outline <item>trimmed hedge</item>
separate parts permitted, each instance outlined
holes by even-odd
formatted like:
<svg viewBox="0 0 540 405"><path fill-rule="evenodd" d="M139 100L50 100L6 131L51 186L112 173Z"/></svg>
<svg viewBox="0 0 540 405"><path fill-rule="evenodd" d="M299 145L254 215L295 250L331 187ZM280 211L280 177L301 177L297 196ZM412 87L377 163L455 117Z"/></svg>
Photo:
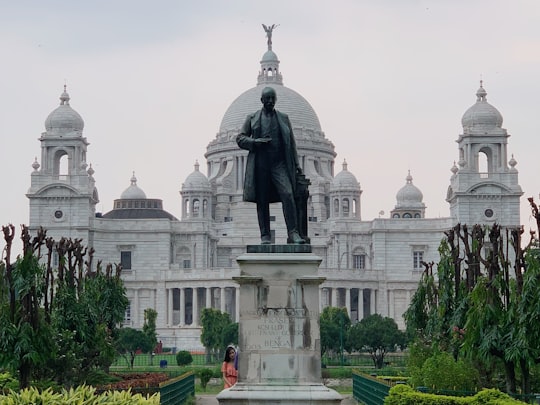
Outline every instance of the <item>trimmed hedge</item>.
<svg viewBox="0 0 540 405"><path fill-rule="evenodd" d="M459 397L431 394L427 394L419 392L407 385L397 385L391 388L389 394L385 399L384 404L387 405L523 405L523 402L516 400L505 394L495 389L486 389L481 391L475 395L470 397Z"/></svg>
<svg viewBox="0 0 540 405"><path fill-rule="evenodd" d="M190 352L188 351L179 351L176 356L176 361L179 366L183 366L191 364L193 362L193 358Z"/></svg>

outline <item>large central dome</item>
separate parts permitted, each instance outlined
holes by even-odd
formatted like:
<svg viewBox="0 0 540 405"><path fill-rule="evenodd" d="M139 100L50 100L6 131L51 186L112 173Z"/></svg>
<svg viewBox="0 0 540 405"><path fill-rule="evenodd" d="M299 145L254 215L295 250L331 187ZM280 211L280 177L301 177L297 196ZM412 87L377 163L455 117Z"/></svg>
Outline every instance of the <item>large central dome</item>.
<svg viewBox="0 0 540 405"><path fill-rule="evenodd" d="M301 128L310 129L316 131L321 131L320 122L314 110L305 98L293 90L286 87L281 84L271 83L263 83L244 92L232 103L225 113L220 126L220 132L239 130L243 124L248 114L250 114L263 107L260 100L263 88L268 86L273 87L276 91L277 96L276 109L289 115L293 128Z"/></svg>
<svg viewBox="0 0 540 405"><path fill-rule="evenodd" d="M268 37L268 49L264 54L260 62L261 68L258 77L257 86L246 91L239 96L230 106L226 111L220 126L220 133L225 133L229 131L239 131L248 115L263 107L260 100L263 88L268 86L275 89L277 96L276 109L288 115L292 124L293 128L314 131L317 135L322 132L319 120L314 110L307 100L295 91L283 86L282 76L279 70L279 66L280 62L276 54L272 49L271 32L274 28L273 25L269 31L265 27Z"/></svg>
<svg viewBox="0 0 540 405"><path fill-rule="evenodd" d="M238 147L236 139L248 115L262 109L261 96L264 87L270 87L275 90L277 98L275 108L289 117L293 129L300 165L312 183L327 184L333 176L333 169L335 154L334 145L326 138L317 115L313 108L305 98L295 91L283 85L283 78L279 68L280 62L277 55L272 49L271 35L274 25L269 28L265 27L268 39L268 48L260 60L260 69L258 73L256 86L245 91L236 98L225 112L215 138L208 144L205 156L207 162L208 182L220 192L234 194L241 196L243 188L243 181L247 151Z"/></svg>

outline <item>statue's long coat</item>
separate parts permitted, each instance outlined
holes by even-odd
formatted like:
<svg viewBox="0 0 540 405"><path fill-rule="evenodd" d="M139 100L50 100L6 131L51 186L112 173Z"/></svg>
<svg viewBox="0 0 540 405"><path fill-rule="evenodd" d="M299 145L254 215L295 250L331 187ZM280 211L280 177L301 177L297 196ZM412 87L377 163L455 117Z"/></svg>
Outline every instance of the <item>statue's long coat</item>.
<svg viewBox="0 0 540 405"><path fill-rule="evenodd" d="M258 176L266 176L266 173L256 173L255 166L255 162L257 158L257 147L255 146L254 139L263 137L261 125L261 119L262 109L256 112L247 116L246 120L239 134L236 139L238 146L249 151L246 166L243 196L243 201L253 202L257 202L256 189L256 184ZM295 140L288 115L275 110L277 120L280 128L287 171L289 177L294 191L296 186L296 172L299 166ZM272 184L270 192L270 203L276 202L280 201L279 196Z"/></svg>

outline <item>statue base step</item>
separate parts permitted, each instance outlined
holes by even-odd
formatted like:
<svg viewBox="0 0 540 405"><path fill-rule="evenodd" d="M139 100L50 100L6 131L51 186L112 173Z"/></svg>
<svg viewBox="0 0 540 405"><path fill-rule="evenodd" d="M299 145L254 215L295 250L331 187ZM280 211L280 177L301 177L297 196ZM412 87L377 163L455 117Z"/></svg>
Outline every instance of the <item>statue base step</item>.
<svg viewBox="0 0 540 405"><path fill-rule="evenodd" d="M335 391L321 384L289 385L265 385L236 383L232 388L221 391L217 396L219 404L236 405L266 405L289 404L291 405L300 404L332 405L341 404L342 396Z"/></svg>

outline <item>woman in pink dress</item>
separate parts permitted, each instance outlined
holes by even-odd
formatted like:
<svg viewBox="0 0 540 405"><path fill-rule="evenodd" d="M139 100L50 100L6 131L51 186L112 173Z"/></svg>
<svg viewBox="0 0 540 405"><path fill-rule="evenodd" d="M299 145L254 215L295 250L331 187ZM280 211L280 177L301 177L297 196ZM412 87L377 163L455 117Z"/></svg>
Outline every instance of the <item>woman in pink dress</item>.
<svg viewBox="0 0 540 405"><path fill-rule="evenodd" d="M235 367L235 361L236 351L234 347L228 346L225 353L225 357L221 369L222 373L224 382L224 388L229 388L236 384L238 377L238 373Z"/></svg>

